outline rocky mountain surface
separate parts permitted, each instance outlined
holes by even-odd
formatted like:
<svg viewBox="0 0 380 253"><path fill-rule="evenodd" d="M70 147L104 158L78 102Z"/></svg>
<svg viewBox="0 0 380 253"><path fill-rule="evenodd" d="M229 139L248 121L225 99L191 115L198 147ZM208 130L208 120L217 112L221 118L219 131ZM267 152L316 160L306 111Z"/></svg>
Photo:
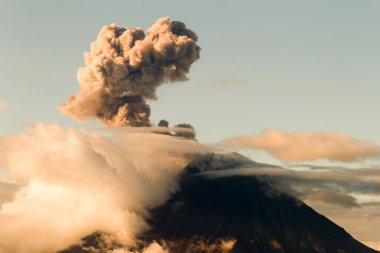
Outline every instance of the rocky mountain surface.
<svg viewBox="0 0 380 253"><path fill-rule="evenodd" d="M226 252L237 253L377 253L356 240L343 229L299 200L275 189L261 177L240 175L228 176L214 176L204 171L224 170L245 167L259 168L278 167L271 165L257 163L235 153L229 154L214 154L206 155L194 160L183 172L180 183L180 190L176 193L163 205L151 211L148 221L152 229L140 236L140 245L134 250L139 250L153 242L157 242L170 252L177 253L222 253ZM118 247L117 242L105 242L102 238L102 234L98 232L83 239L81 244L75 245L60 253L83 253L108 252Z"/></svg>

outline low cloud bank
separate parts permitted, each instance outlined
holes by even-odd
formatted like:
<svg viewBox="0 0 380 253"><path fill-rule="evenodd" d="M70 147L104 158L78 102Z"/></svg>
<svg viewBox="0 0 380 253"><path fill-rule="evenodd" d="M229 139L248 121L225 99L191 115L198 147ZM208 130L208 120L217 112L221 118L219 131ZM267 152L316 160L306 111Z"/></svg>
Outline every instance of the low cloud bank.
<svg viewBox="0 0 380 253"><path fill-rule="evenodd" d="M206 176L214 177L247 176L255 176L269 183L276 190L268 194L276 194L277 191L287 193L300 199L317 211L341 226L357 239L361 241L377 242L378 238L378 227L380 227L380 167L376 166L367 168L357 168L357 169L333 166L325 166L303 165L299 168L294 168L293 166L289 169L278 167L269 167L264 165L260 167L252 167L248 164L243 164L240 168L228 169L213 171L206 171L202 173ZM371 247L376 244L372 242Z"/></svg>
<svg viewBox="0 0 380 253"><path fill-rule="evenodd" d="M352 162L370 158L380 158L380 146L370 141L364 141L356 140L345 134L337 132L291 132L289 133L278 130L265 130L262 134L253 136L244 136L228 139L220 144L224 146L236 148L249 148L266 151L276 158L286 162L303 161L308 161L320 159L326 159L331 161L348 162Z"/></svg>
<svg viewBox="0 0 380 253"><path fill-rule="evenodd" d="M316 202L324 202L328 204L338 205L346 208L359 207L360 204L355 196L360 195L377 197L380 193L380 168L374 168L352 169L345 168L337 169L328 169L327 167L321 170L306 170L298 171L277 167L272 167L268 168L262 167L256 168L244 167L242 168L221 170L217 171L207 171L203 174L213 177L227 177L236 175L247 176L256 176L270 183L275 188L282 192L286 192L305 201Z"/></svg>
<svg viewBox="0 0 380 253"><path fill-rule="evenodd" d="M363 241L365 242L361 242L366 245L367 245L367 246L379 251L380 251L380 242L369 242Z"/></svg>
<svg viewBox="0 0 380 253"><path fill-rule="evenodd" d="M113 236L125 246L134 245L137 234L148 228L145 220L149 209L164 203L177 188L177 177L188 163L194 153L198 153L208 149L197 142L167 135L148 133L136 133L121 130L98 133L82 130L64 129L56 125L46 125L38 124L19 135L0 138L0 170L6 172L14 187L0 207L0 252L31 253L56 251L76 243L81 238L96 231L102 231ZM156 246L152 246L146 252L154 252Z"/></svg>

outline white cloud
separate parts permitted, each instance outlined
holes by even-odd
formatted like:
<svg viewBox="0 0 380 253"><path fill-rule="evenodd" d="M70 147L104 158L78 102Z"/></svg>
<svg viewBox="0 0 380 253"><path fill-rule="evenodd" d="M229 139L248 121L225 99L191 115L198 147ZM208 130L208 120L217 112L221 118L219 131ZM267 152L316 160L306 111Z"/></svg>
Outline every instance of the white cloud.
<svg viewBox="0 0 380 253"><path fill-rule="evenodd" d="M0 168L7 170L10 176L20 184L19 189L11 189L3 192L10 192L12 196L2 196L10 202L1 203L0 210L0 245L0 252L13 252L17 253L30 252L53 252L67 247L75 243L81 238L96 231L102 231L116 237L118 241L126 245L133 245L136 234L148 228L144 220L148 209L153 208L165 202L170 195L177 189L177 177L190 160L191 154L201 152L205 148L199 143L161 134L124 132L120 130L113 133L111 129L105 134L62 128L56 125L44 125L40 124L19 135L0 138Z"/></svg>

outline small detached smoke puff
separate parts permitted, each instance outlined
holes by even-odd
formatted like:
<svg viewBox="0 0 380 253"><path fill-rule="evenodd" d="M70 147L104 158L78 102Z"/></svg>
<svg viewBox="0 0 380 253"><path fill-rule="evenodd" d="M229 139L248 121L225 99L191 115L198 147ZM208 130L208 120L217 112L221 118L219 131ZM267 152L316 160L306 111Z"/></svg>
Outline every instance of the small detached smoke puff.
<svg viewBox="0 0 380 253"><path fill-rule="evenodd" d="M182 137L186 139L191 139L196 140L196 135L194 127L189 124L183 123L175 126L176 129L177 127L177 130L174 135L174 136L178 136Z"/></svg>
<svg viewBox="0 0 380 253"><path fill-rule="evenodd" d="M91 51L84 54L86 66L79 69L77 75L80 85L80 92L74 96L69 97L67 103L59 106L60 110L78 121L84 121L90 118L95 117L109 126L150 126L150 108L146 101L156 99L156 88L165 82L185 81L191 66L200 57L200 48L197 44L197 37L194 32L186 28L185 24L177 21L171 21L169 17L160 19L148 30L146 36L141 28L126 28L120 27L115 24L104 26L101 30L96 41L91 44Z"/></svg>
<svg viewBox="0 0 380 253"><path fill-rule="evenodd" d="M189 124L185 123L178 124L173 127L169 127L169 122L163 119L159 121L158 126L153 132L161 134L169 135L178 137L183 138L189 140L197 141L196 138L196 132L193 126Z"/></svg>

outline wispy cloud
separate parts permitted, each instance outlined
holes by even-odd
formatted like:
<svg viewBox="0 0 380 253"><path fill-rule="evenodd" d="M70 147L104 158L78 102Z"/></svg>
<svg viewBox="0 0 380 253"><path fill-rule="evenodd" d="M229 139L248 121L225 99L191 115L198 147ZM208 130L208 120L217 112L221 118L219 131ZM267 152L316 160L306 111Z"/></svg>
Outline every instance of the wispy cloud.
<svg viewBox="0 0 380 253"><path fill-rule="evenodd" d="M212 87L216 88L220 88L222 89L232 87L241 86L245 86L249 83L247 81L239 79L218 79L220 80L216 80L212 83Z"/></svg>
<svg viewBox="0 0 380 253"><path fill-rule="evenodd" d="M266 130L261 135L235 137L224 141L222 145L231 147L252 148L252 149L265 150L273 156L285 162L300 161L308 161L320 159L325 159L333 161L348 162L352 162L368 158L380 158L380 146L370 141L362 141L354 139L344 133L336 132L285 132L278 130Z"/></svg>
<svg viewBox="0 0 380 253"><path fill-rule="evenodd" d="M2 100L0 100L0 111L1 111L5 110L8 106L6 102Z"/></svg>
<svg viewBox="0 0 380 253"><path fill-rule="evenodd" d="M263 168L252 168L248 167L244 168L230 170L212 171L204 173L214 177L222 177L239 175L248 176L257 176L264 179L272 184L276 188L299 198L313 202L323 202L348 208L361 206L355 195L376 196L380 195L380 168L348 169L332 169L314 170L309 170L297 171L279 167Z"/></svg>
<svg viewBox="0 0 380 253"><path fill-rule="evenodd" d="M330 167L326 166L320 169L316 166L312 166L309 170L306 165L300 170L289 169L278 167L246 167L214 171L203 172L204 176L217 177L242 176L256 176L267 182L280 192L285 192L300 199L317 211L344 228L357 239L364 241L376 242L378 239L378 227L380 227L380 200L378 196L380 195L380 167L352 169L341 167ZM372 244L373 247L378 244Z"/></svg>

